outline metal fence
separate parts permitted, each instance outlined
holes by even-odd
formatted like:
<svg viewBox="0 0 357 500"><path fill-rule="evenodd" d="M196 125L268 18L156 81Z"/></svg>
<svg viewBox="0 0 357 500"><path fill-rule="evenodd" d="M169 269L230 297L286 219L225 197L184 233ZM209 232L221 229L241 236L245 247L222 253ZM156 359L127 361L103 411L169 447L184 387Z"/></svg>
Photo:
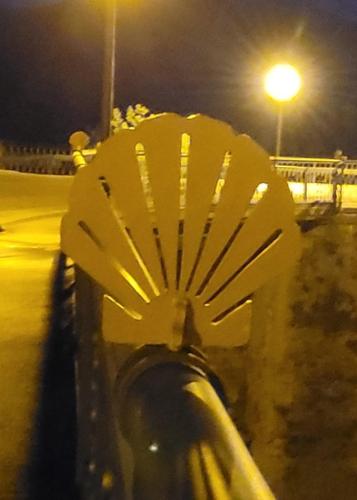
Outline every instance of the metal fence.
<svg viewBox="0 0 357 500"><path fill-rule="evenodd" d="M273 158L273 162L278 173L287 180L294 199L297 203L302 202L309 203L318 201L331 203L339 207L345 206L357 208L357 160L351 160L325 159L289 158Z"/></svg>
<svg viewBox="0 0 357 500"><path fill-rule="evenodd" d="M295 202L300 203L307 203L318 202L331 203L337 206L345 206L357 208L357 160L345 160L324 158L270 157L277 173L287 180ZM50 149L14 147L5 150L0 157L0 168L26 173L57 175L74 175L76 168L71 154ZM258 186L257 190L252 201L258 201L264 194L264 186ZM82 152L85 159L89 160L95 156L96 149L89 149Z"/></svg>
<svg viewBox="0 0 357 500"><path fill-rule="evenodd" d="M0 168L26 173L57 175L72 175L76 172L74 167L71 154L58 153L54 154L42 153L38 153L34 154L5 154L0 157Z"/></svg>

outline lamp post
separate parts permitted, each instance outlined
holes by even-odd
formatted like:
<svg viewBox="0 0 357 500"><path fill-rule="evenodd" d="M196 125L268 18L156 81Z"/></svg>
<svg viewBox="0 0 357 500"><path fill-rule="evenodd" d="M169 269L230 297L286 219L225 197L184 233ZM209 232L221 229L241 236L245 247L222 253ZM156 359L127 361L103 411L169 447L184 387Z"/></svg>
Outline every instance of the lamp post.
<svg viewBox="0 0 357 500"><path fill-rule="evenodd" d="M110 124L112 116L112 112L114 105L115 68L116 36L116 0L104 0L105 4L104 46L103 77L101 117L101 141L110 136Z"/></svg>
<svg viewBox="0 0 357 500"><path fill-rule="evenodd" d="M265 76L264 81L264 88L268 95L278 103L277 129L276 136L276 145L275 156L279 157L281 153L283 118L283 112L284 102L289 101L295 97L301 88L301 78L297 70L291 64L277 64L271 68Z"/></svg>

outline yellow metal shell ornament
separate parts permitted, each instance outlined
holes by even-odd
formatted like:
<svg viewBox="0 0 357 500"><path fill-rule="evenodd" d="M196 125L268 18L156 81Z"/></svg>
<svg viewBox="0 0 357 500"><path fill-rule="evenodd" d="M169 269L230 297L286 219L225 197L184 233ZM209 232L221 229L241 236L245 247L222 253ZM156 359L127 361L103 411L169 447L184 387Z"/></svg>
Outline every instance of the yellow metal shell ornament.
<svg viewBox="0 0 357 500"><path fill-rule="evenodd" d="M251 306L255 291L270 279L291 266L299 254L300 246L299 230L294 221L294 205L286 182L273 171L268 155L246 135L237 135L227 124L199 115L186 118L173 114L165 114L145 120L132 130L122 130L102 144L95 159L76 174L70 198L69 211L62 221L61 242L63 251L104 288L103 307L103 336L110 342L141 344L167 344L175 347L183 344L237 346L246 343L249 337Z"/></svg>

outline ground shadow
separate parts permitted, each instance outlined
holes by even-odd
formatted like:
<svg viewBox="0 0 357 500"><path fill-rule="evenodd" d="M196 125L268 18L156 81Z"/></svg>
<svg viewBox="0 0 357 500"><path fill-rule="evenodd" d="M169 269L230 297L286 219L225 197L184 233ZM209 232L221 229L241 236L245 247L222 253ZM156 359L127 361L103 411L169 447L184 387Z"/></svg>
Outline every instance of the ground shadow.
<svg viewBox="0 0 357 500"><path fill-rule="evenodd" d="M73 285L70 281L66 260L63 254L59 254L55 262L51 302L51 311L48 334L44 347L43 359L39 387L39 400L37 413L35 417L29 461L25 471L22 483L24 493L20 496L32 500L77 500L79 497L75 484L76 429L74 356L75 348L71 302L72 289Z"/></svg>

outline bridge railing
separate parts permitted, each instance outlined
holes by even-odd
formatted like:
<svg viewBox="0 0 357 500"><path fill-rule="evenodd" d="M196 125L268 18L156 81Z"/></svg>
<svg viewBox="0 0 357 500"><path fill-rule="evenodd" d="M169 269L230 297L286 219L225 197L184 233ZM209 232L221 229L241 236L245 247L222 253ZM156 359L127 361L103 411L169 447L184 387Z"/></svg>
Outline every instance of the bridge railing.
<svg viewBox="0 0 357 500"><path fill-rule="evenodd" d="M72 154L58 153L51 154L47 153L33 153L27 154L3 154L0 158L0 168L26 173L57 175L74 175L75 169L73 165Z"/></svg>
<svg viewBox="0 0 357 500"><path fill-rule="evenodd" d="M283 176L287 180L295 202L302 202L309 203L317 201L331 203L337 208L342 206L347 207L357 207L356 184L357 186L357 160L325 159L293 158L286 157L282 158L272 157L273 163L278 173Z"/></svg>
<svg viewBox="0 0 357 500"><path fill-rule="evenodd" d="M347 206L357 206L355 191L357 183L357 160L345 160L325 158L283 157L278 158L273 156L271 160L278 174L287 180L296 203L310 203L315 201ZM37 147L24 147L10 146L2 150L0 157L0 168L27 173L58 175L74 175L81 162L71 154L54 149ZM88 161L96 155L96 148L83 150L79 153L83 162ZM256 196L256 202L263 195L264 189L260 185Z"/></svg>
<svg viewBox="0 0 357 500"><path fill-rule="evenodd" d="M276 166L296 166L312 168L319 167L333 167L342 163L348 168L357 169L357 159L325 158L292 157L286 156L287 157L280 156L282 157L271 156L270 158Z"/></svg>

